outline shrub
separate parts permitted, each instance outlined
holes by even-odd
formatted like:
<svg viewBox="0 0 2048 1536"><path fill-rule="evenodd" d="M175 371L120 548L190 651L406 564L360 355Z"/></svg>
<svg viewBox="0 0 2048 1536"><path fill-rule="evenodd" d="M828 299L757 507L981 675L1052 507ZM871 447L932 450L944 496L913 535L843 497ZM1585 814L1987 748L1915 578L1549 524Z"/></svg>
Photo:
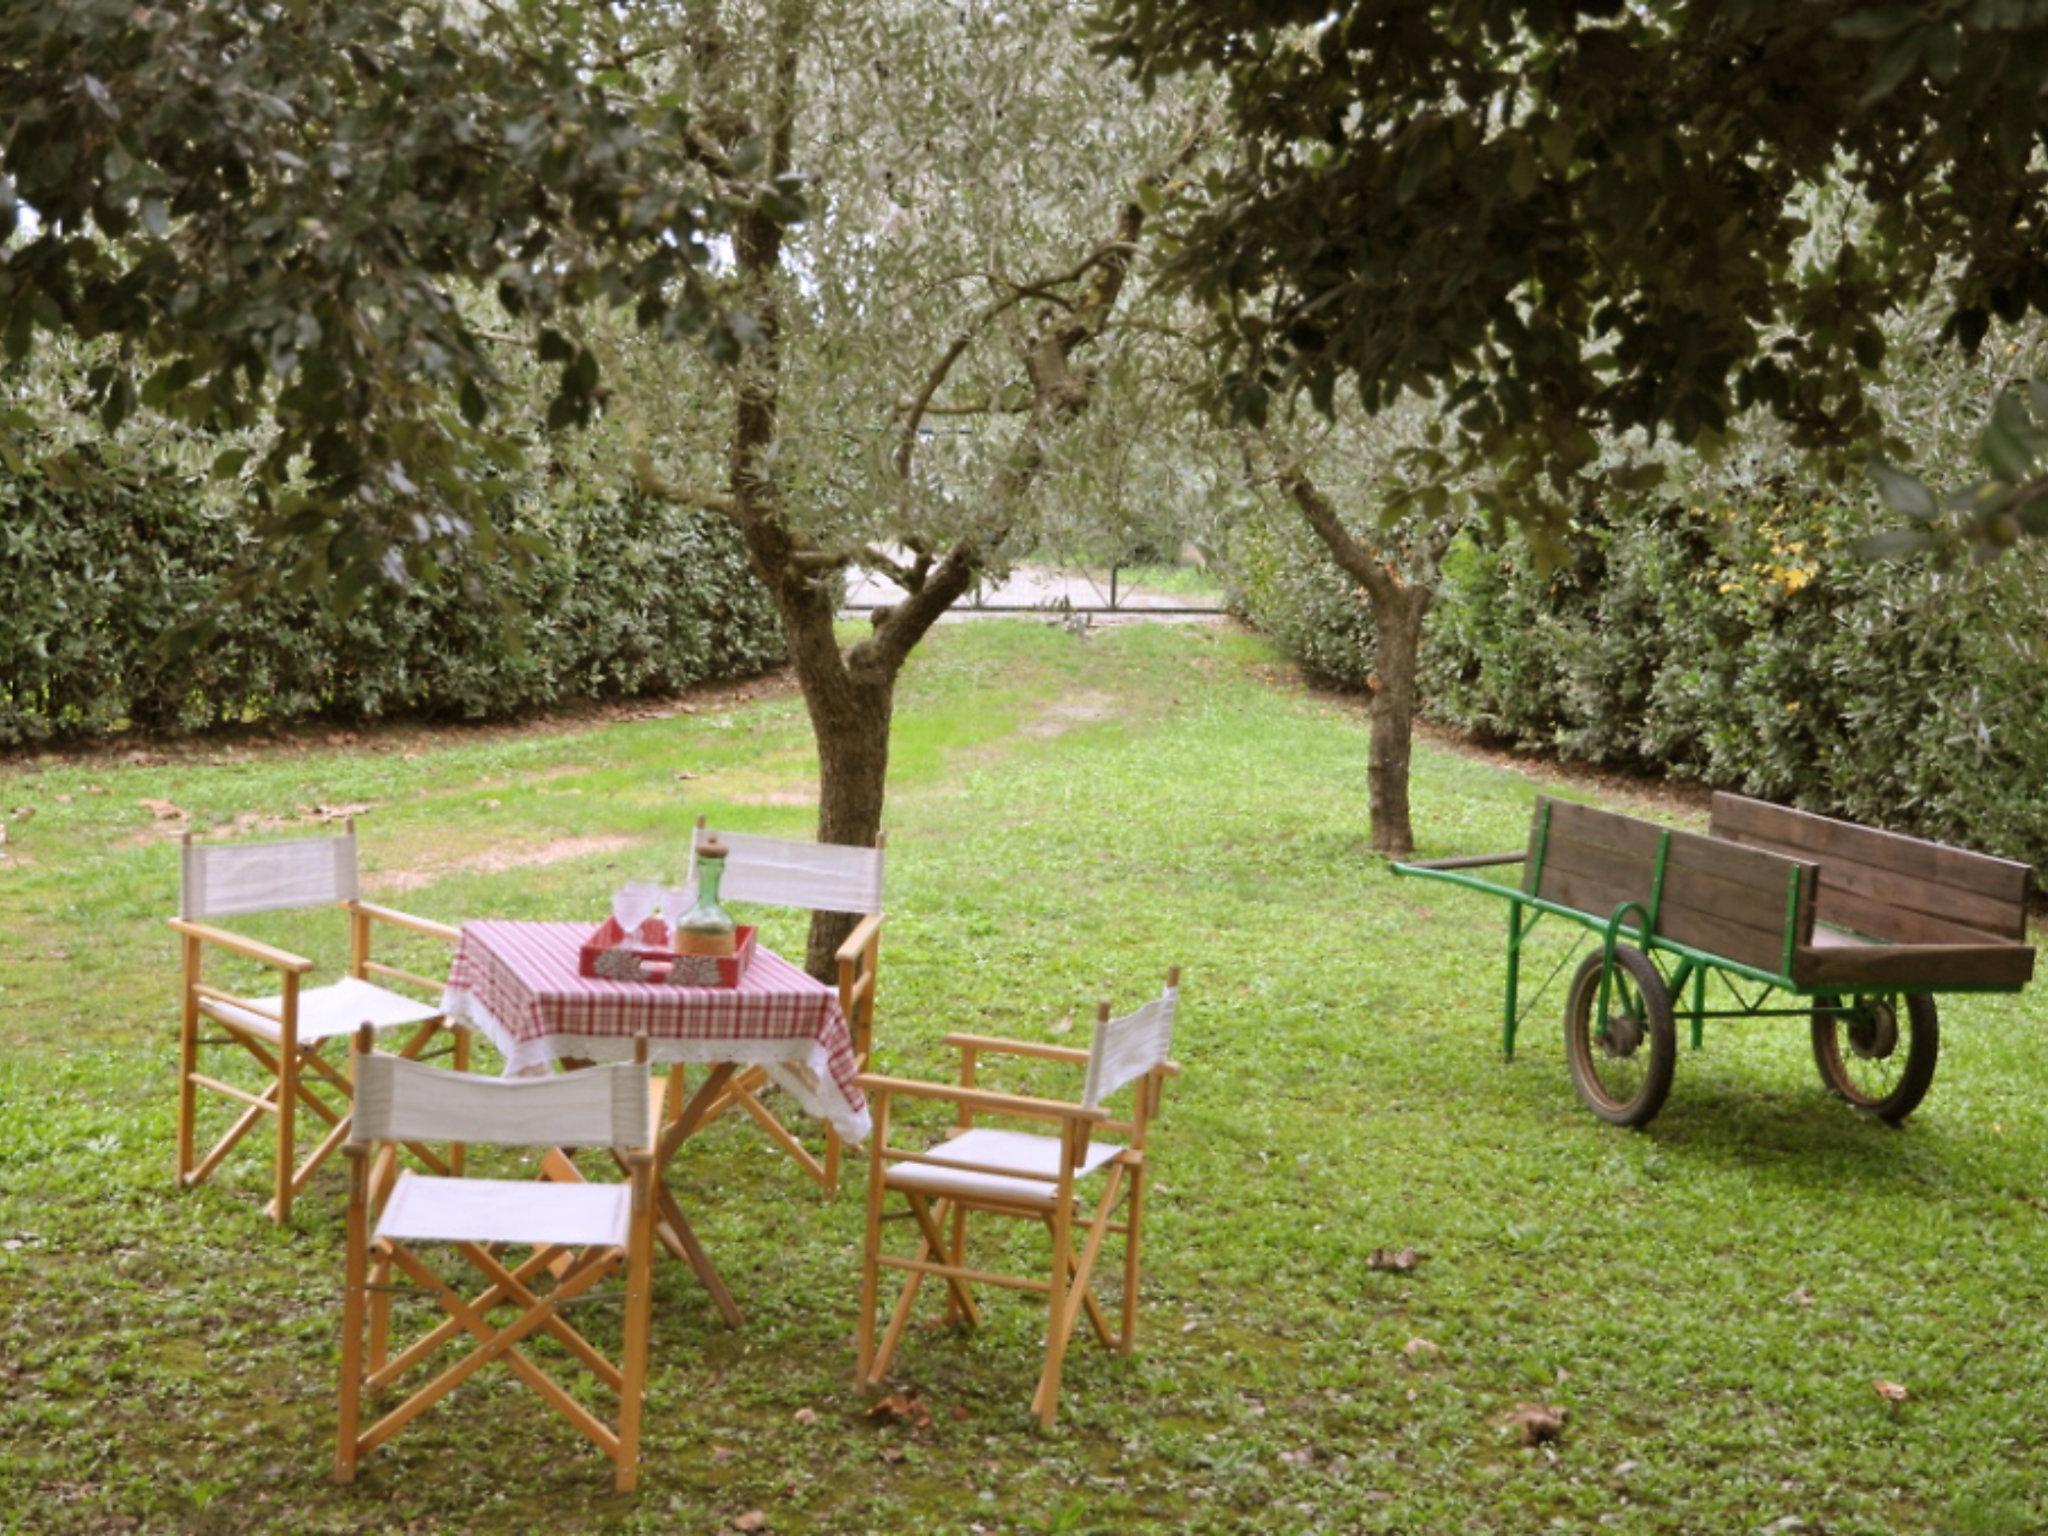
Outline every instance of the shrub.
<svg viewBox="0 0 2048 1536"><path fill-rule="evenodd" d="M316 596L272 592L245 604L224 600L225 579L250 551L244 519L198 481L166 472L115 467L88 483L60 484L36 474L0 474L0 745L18 745L132 725L183 730L258 719L488 718L569 700L623 698L761 670L782 658L782 641L770 600L750 574L736 533L717 519L609 488L524 484L509 499L501 526L543 538L547 549L522 567L467 558L435 585L375 593L346 620ZM219 620L211 641L180 656L163 642L204 612Z"/></svg>
<svg viewBox="0 0 2048 1536"><path fill-rule="evenodd" d="M1878 521L1859 505L1726 487L1694 504L1635 505L1581 530L1559 565L1543 569L1520 539L1494 546L1465 536L1451 550L1424 643L1425 714L1485 737L1575 760L1671 775L2048 865L2048 712L2048 552L2028 545L1981 564L1867 563L1849 548ZM1269 528L1233 540L1229 579L1240 608L1319 678L1356 687L1371 670L1371 635L1341 576L1306 543Z"/></svg>

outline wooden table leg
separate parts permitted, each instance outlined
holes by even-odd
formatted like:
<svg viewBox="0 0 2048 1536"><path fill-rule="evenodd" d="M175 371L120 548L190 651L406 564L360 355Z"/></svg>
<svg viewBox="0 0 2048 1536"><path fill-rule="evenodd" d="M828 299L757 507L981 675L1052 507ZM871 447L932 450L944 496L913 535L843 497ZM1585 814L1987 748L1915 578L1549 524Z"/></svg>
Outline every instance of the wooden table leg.
<svg viewBox="0 0 2048 1536"><path fill-rule="evenodd" d="M744 1320L730 1292L669 1191L663 1184L656 1199L664 1220L657 1228L658 1235L671 1252L688 1263L710 1294L722 1317L730 1327L739 1327Z"/></svg>
<svg viewBox="0 0 2048 1536"><path fill-rule="evenodd" d="M680 1113L660 1131L655 1152L655 1175L658 1207L664 1219L656 1229L665 1247L689 1265L705 1286L726 1324L738 1328L743 1318L729 1290L689 1224L668 1185L666 1173L684 1142L704 1124L708 1113L738 1068L734 1062L714 1065Z"/></svg>
<svg viewBox="0 0 2048 1536"><path fill-rule="evenodd" d="M667 1185L664 1173L684 1142L705 1123L708 1111L721 1096L738 1065L729 1063L715 1066L677 1117L657 1129L655 1152L655 1192L661 1219L655 1230L663 1245L691 1268L709 1293L723 1320L731 1327L739 1327L744 1319L731 1293ZM542 1157L541 1178L563 1182L579 1182L583 1178L567 1151L552 1148ZM556 1263L565 1270L571 1256L564 1254Z"/></svg>

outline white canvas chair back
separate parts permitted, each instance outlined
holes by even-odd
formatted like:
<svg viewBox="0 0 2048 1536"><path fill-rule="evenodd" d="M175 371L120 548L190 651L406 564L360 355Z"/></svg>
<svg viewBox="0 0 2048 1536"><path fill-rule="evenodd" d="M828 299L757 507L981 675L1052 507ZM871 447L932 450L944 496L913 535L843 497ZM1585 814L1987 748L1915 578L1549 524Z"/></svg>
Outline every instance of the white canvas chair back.
<svg viewBox="0 0 2048 1536"><path fill-rule="evenodd" d="M182 853L180 916L192 920L337 904L358 897L357 843L352 829L339 837L277 841L207 844L187 838Z"/></svg>
<svg viewBox="0 0 2048 1536"><path fill-rule="evenodd" d="M802 841L738 833L717 833L729 850L721 891L722 899L819 911L867 915L882 910L884 855L882 849ZM696 886L696 842L706 834L701 825L693 839L686 885L693 899Z"/></svg>
<svg viewBox="0 0 2048 1536"><path fill-rule="evenodd" d="M1126 1016L1097 1023L1089 1055L1082 1105L1090 1109L1098 1108L1120 1088L1169 1060L1179 989L1171 984L1156 998Z"/></svg>
<svg viewBox="0 0 2048 1536"><path fill-rule="evenodd" d="M393 1055L358 1054L353 1133L362 1141L435 1140L522 1146L608 1146L631 1149L649 1146L649 1112L646 1070L631 1063L597 1066L554 1077L506 1080L449 1072Z"/></svg>

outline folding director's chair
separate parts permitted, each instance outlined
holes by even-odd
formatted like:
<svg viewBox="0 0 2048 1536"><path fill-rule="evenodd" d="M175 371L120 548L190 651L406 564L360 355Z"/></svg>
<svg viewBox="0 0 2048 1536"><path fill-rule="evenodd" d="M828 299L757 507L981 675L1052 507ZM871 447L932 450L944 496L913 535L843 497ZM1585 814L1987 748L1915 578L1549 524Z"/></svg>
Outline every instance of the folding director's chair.
<svg viewBox="0 0 2048 1536"><path fill-rule="evenodd" d="M417 1059L443 1027L453 1032L452 1056L457 1071L467 1067L468 1035L445 1022L438 1002L424 1002L380 984L388 980L440 993L442 981L372 959L374 928L386 925L452 943L460 936L454 927L360 901L356 836L352 821L340 837L205 845L186 835L182 849L180 914L169 925L180 935L182 958L177 1175L182 1188L204 1181L266 1113L276 1121L275 1190L266 1212L279 1222L288 1221L292 1203L327 1157L348 1138L351 1085L345 1071L320 1053L327 1040L349 1036L366 1021L377 1030L410 1029L400 1054ZM351 956L348 976L324 987L303 985L315 962L217 926L210 919L339 904L349 915ZM206 983L202 966L209 947L252 959L276 973L279 993L253 1000ZM237 1045L261 1063L271 1080L259 1094L198 1071L201 1046ZM247 1106L203 1158L196 1153L197 1093L201 1087ZM303 1107L325 1125L326 1133L302 1163L296 1163L296 1116ZM460 1167L461 1149L451 1148L452 1165L421 1144L411 1149L432 1168ZM202 1019L225 1032L210 1039L200 1036ZM332 1105L313 1090L326 1087L339 1101Z"/></svg>
<svg viewBox="0 0 2048 1536"><path fill-rule="evenodd" d="M885 837L879 834L874 848L724 832L715 834L729 849L721 891L723 899L816 912L860 914L861 920L836 953L837 985L858 1063L866 1065L871 1049L882 913ZM763 1105L759 1096L769 1079L764 1068L749 1065L733 1077L724 1096L713 1103L703 1122L708 1125L735 1107L743 1108L828 1194L838 1190L842 1145L836 1131L827 1126L822 1162ZM696 846L708 836L705 817L697 817L686 884L692 895L696 888ZM680 1096L670 1095L671 1113Z"/></svg>
<svg viewBox="0 0 2048 1536"><path fill-rule="evenodd" d="M944 1037L962 1058L959 1084L938 1084L875 1074L861 1075L873 1117L859 1334L859 1375L864 1386L878 1386L900 1342L922 1283L929 1274L945 1280L948 1316L973 1324L980 1320L973 1287L985 1284L1045 1293L1049 1303L1045 1361L1031 1409L1047 1429L1056 1415L1064 1353L1084 1309L1102 1346L1127 1355L1135 1345L1148 1127L1159 1108L1163 1080L1180 1069L1168 1058L1178 999L1179 967L1174 967L1162 994L1133 1013L1114 1020L1101 1004L1090 1050L958 1033ZM1014 1276L971 1267L967 1261L967 1217L972 1213L1017 1217L1046 1224L1053 1240L1049 1278ZM985 1055L1036 1058L1085 1067L1083 1094L1074 1102L993 1092L977 1083L976 1066ZM936 1145L910 1150L890 1145L891 1101L898 1097L951 1101L958 1106L958 1124ZM1114 1232L1125 1239L1120 1325L1114 1329L1091 1288L1104 1240ZM880 1248L885 1196L892 1191L904 1196L921 1238L914 1258L885 1255ZM875 1336L880 1269L908 1271L879 1348ZM1056 1135L979 1126L976 1113L1054 1123ZM1135 1081L1129 1118L1111 1119L1105 1101ZM1097 1141L1097 1132L1126 1136L1126 1145Z"/></svg>
<svg viewBox="0 0 2048 1536"><path fill-rule="evenodd" d="M635 1063L597 1066L553 1077L508 1080L453 1073L395 1056L372 1054L368 1027L357 1037L355 1134L344 1149L351 1163L336 1480L352 1482L359 1461L488 1363L502 1361L611 1459L618 1491L635 1487L649 1339L655 1196L644 1034L637 1042ZM395 1168L395 1143L418 1138L536 1147L609 1146L629 1174L624 1184L557 1183L427 1176ZM622 1267L626 1273L622 1355L615 1363L566 1320L563 1310ZM618 1399L615 1422L604 1423L520 1346L543 1333ZM389 1347L390 1309L394 1267L440 1303L448 1318L394 1354ZM363 1428L365 1397L379 1393L464 1335L475 1342L466 1354ZM420 1244L452 1245L489 1283L467 1298L416 1252ZM501 1245L530 1245L536 1249L514 1268L498 1255ZM509 1304L517 1315L500 1327L491 1315Z"/></svg>

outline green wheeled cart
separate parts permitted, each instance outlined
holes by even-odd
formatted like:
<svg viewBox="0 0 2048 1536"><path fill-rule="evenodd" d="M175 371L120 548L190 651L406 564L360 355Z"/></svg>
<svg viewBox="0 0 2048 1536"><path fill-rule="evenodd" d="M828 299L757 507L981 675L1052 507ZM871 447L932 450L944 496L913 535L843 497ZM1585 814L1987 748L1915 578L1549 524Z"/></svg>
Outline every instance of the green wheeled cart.
<svg viewBox="0 0 2048 1536"><path fill-rule="evenodd" d="M1575 1090L1592 1113L1616 1125L1642 1126L1659 1112L1671 1087L1677 1052L1676 1017L1688 1019L1696 1050L1707 1018L1799 1017L1809 1021L1817 1067L1827 1087L1861 1111L1895 1124L1917 1108L1932 1082L1940 1045L1936 993L2018 992L2031 980L2034 952L2025 937L2031 866L1727 794L1716 794L1705 836L1550 798L1538 799L1525 852L1394 865L1394 873L1440 880L1503 897L1509 902L1503 1046L1511 1058L1520 1020L1521 957L1531 932L1547 917L1582 925L1600 942L1573 975L1565 1006L1566 1055ZM1482 878L1472 870L1517 864L1525 870L1519 888ZM1708 976L1718 977L1734 1006L1708 1009Z"/></svg>

